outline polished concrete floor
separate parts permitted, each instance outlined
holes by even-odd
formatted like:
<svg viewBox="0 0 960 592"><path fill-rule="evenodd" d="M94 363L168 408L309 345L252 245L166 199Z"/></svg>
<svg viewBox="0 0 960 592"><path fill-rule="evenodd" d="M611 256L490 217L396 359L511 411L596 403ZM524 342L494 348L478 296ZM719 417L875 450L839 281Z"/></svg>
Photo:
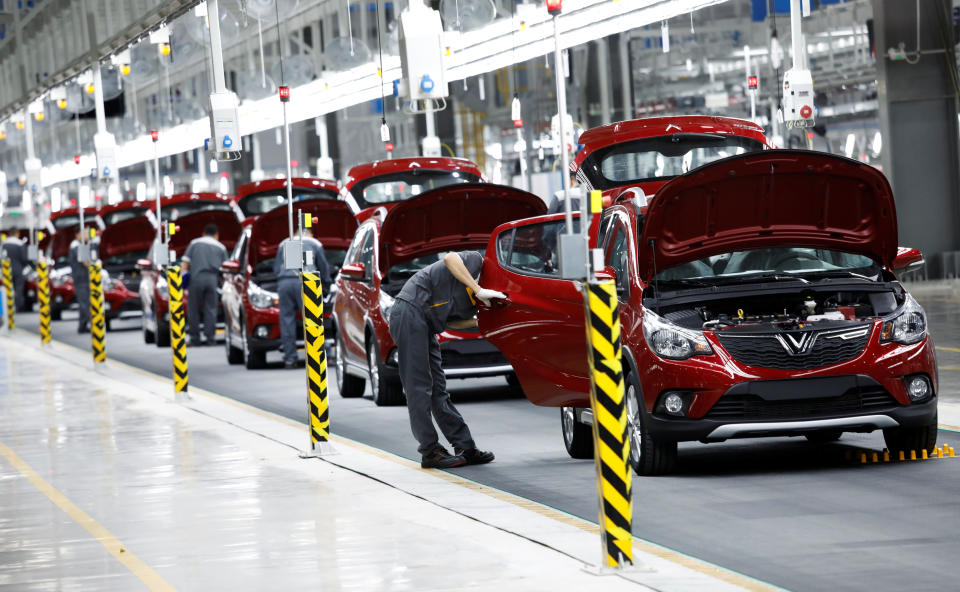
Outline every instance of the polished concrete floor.
<svg viewBox="0 0 960 592"><path fill-rule="evenodd" d="M820 446L789 438L683 445L679 471L671 477L635 480L634 532L638 537L790 590L947 590L960 581L960 565L951 559L960 553L960 511L955 492L960 490L960 459L898 464L860 465L859 453L883 448L880 435L847 435L838 443ZM489 466L459 469L456 474L589 520L597 517L593 463L569 459L561 446L558 410L535 407L518 397L499 379L451 382L454 397L480 444L497 452L497 461ZM305 418L303 374L274 367L257 372L226 365L222 347L190 350L191 384L299 421ZM339 399L331 379L333 432L411 459L415 451L404 408L377 408L368 400ZM943 405L960 405L960 291L955 284L910 286L927 311L940 365L940 394ZM108 335L108 357L169 377L170 352L143 344L136 321ZM55 323L56 338L88 348L88 336L76 336L71 322ZM960 449L960 436L941 413L940 441ZM35 316L25 315L20 326L35 324Z"/></svg>

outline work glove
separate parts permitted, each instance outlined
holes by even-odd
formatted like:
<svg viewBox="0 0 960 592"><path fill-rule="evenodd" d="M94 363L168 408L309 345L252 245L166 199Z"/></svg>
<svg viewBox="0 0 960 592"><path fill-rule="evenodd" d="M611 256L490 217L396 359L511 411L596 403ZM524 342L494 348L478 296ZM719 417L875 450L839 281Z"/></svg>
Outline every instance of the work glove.
<svg viewBox="0 0 960 592"><path fill-rule="evenodd" d="M475 294L476 298L482 302L486 307L490 307L492 300L496 299L501 300L507 300L507 295L501 292L488 289L482 288Z"/></svg>
<svg viewBox="0 0 960 592"><path fill-rule="evenodd" d="M191 272L187 271L181 274L181 280L182 288L186 288L189 286L190 278L190 273Z"/></svg>

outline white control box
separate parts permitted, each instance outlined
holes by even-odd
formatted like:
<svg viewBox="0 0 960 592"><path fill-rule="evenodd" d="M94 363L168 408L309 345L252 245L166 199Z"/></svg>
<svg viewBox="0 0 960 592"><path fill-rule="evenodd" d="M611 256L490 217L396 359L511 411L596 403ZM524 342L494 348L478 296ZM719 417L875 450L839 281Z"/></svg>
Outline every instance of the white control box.
<svg viewBox="0 0 960 592"><path fill-rule="evenodd" d="M117 153L117 148L114 136L108 132L98 132L94 137L94 142L97 164L96 175L98 179L115 180L118 178Z"/></svg>
<svg viewBox="0 0 960 592"><path fill-rule="evenodd" d="M789 69L784 75L783 88L783 119L788 127L797 127L802 128L813 127L815 122L815 111L813 81L810 70Z"/></svg>
<svg viewBox="0 0 960 592"><path fill-rule="evenodd" d="M0 204L6 206L8 199L7 176L3 171L0 171Z"/></svg>
<svg viewBox="0 0 960 592"><path fill-rule="evenodd" d="M210 94L212 144L209 148L216 153L218 161L237 160L242 150L242 142L239 125L238 102L237 96L232 92L227 91Z"/></svg>
<svg viewBox="0 0 960 592"><path fill-rule="evenodd" d="M443 27L439 11L428 8L418 2L411 2L408 8L400 16L399 40L402 71L405 84L401 84L401 91L408 91L411 101L446 98L449 93L445 75L443 37Z"/></svg>

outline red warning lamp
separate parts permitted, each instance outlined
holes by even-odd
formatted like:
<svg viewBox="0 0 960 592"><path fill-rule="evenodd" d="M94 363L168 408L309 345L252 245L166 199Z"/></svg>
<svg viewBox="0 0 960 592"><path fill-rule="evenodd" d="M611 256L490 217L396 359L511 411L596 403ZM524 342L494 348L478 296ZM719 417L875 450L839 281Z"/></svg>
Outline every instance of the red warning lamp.
<svg viewBox="0 0 960 592"><path fill-rule="evenodd" d="M546 6L548 11L551 15L555 16L559 15L562 11L562 0L546 0Z"/></svg>
<svg viewBox="0 0 960 592"><path fill-rule="evenodd" d="M389 152L395 151L394 150L395 146L392 142L389 142L385 143L385 150Z"/></svg>
<svg viewBox="0 0 960 592"><path fill-rule="evenodd" d="M297 168L299 165L299 161L297 160L291 160L291 167L293 168Z"/></svg>
<svg viewBox="0 0 960 592"><path fill-rule="evenodd" d="M523 126L523 120L521 119L516 119L512 121L515 128L522 128Z"/></svg>
<svg viewBox="0 0 960 592"><path fill-rule="evenodd" d="M81 155L78 154L74 156L74 160L75 164L80 165Z"/></svg>
<svg viewBox="0 0 960 592"><path fill-rule="evenodd" d="M758 90L758 76L754 75L750 75L752 76L748 76L747 80L748 90Z"/></svg>
<svg viewBox="0 0 960 592"><path fill-rule="evenodd" d="M153 142L157 142L159 138L159 132L156 130L151 130L150 133L151 138Z"/></svg>
<svg viewBox="0 0 960 592"><path fill-rule="evenodd" d="M282 102L288 102L290 99L290 88L286 86L280 86L278 89L279 97Z"/></svg>

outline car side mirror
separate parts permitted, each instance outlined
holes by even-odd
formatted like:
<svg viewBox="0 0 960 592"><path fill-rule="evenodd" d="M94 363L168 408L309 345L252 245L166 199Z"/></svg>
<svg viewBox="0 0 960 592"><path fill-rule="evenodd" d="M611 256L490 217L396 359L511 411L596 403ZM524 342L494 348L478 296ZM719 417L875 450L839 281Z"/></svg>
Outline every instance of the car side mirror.
<svg viewBox="0 0 960 592"><path fill-rule="evenodd" d="M900 247L892 265L894 271L901 273L907 273L920 270L924 267L925 261L922 252L917 249L904 247Z"/></svg>
<svg viewBox="0 0 960 592"><path fill-rule="evenodd" d="M241 266L239 261L235 260L229 260L221 263L221 272L235 274L240 272Z"/></svg>
<svg viewBox="0 0 960 592"><path fill-rule="evenodd" d="M344 264L341 268L340 272L343 277L348 280L358 281L362 281L366 280L366 266L362 263L356 263L354 264Z"/></svg>
<svg viewBox="0 0 960 592"><path fill-rule="evenodd" d="M145 258L137 260L136 266L140 269L144 271L148 271L153 269L153 263L150 259Z"/></svg>

